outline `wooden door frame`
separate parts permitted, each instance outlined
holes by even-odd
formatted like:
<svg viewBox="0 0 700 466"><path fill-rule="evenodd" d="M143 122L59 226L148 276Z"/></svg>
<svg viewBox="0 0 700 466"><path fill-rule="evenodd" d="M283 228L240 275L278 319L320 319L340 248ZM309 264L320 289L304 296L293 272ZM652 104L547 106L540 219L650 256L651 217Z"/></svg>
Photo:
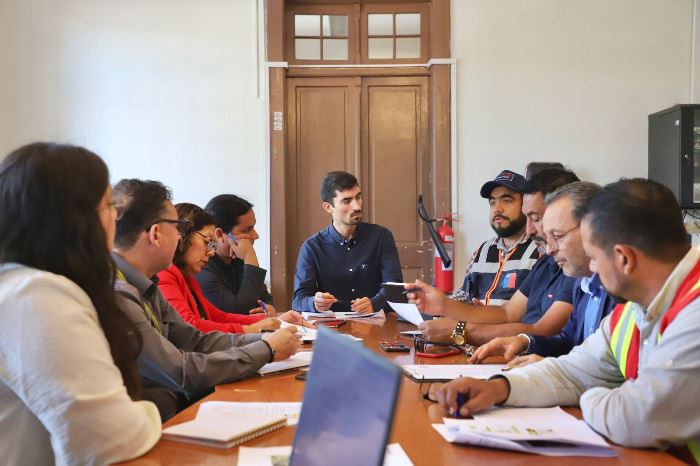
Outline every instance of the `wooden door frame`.
<svg viewBox="0 0 700 466"><path fill-rule="evenodd" d="M266 17L268 104L268 113L270 168L270 204L269 208L270 222L270 277L274 301L281 311L290 303L293 290L287 289L287 283L294 274L294 264L287 264L288 243L287 218L289 211L285 194L286 190L287 110L286 84L287 77L298 76L403 76L421 74L429 75L429 134L433 176L432 193L437 213L451 212L451 67L449 63L432 64L426 67L357 67L317 68L287 68L285 61L285 0L267 0ZM450 0L431 0L430 4L431 12L430 59L450 59ZM323 3L334 4L332 0ZM346 3L356 3L350 0Z"/></svg>

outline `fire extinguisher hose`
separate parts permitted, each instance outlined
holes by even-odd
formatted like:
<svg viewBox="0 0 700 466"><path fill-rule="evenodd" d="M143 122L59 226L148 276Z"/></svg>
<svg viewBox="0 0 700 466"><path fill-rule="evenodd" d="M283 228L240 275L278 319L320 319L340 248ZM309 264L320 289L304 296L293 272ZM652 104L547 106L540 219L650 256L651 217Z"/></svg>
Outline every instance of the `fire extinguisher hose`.
<svg viewBox="0 0 700 466"><path fill-rule="evenodd" d="M419 194L417 202L417 207L418 215L425 224L432 240L440 256L442 262L445 268L449 268L452 264L452 260L449 255L447 250L440 240L440 239L433 223L436 219L430 219L426 211L423 203L422 194Z"/></svg>

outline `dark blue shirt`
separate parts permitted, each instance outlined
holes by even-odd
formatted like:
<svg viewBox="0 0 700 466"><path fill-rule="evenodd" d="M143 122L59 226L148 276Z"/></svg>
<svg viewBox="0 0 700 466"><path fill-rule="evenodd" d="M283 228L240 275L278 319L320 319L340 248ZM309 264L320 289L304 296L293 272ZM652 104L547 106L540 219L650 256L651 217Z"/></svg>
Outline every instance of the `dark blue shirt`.
<svg viewBox="0 0 700 466"><path fill-rule="evenodd" d="M292 309L300 311L315 311L314 296L317 291L332 293L339 301L332 306L332 311L350 311L350 300L369 297L376 312L385 307L386 303L380 284L387 281L402 282L402 276L398 253L392 234L388 229L375 224L359 223L351 240L346 240L336 231L332 224L311 237L302 244L297 261L294 281L295 289L292 302Z"/></svg>
<svg viewBox="0 0 700 466"><path fill-rule="evenodd" d="M616 303L615 299L608 295L603 287L597 274L590 278L588 285L589 293L585 292L581 286L582 278L575 281L573 291L574 303L574 309L566 325L560 333L551 337L537 336L532 336L529 352L538 354L542 356L558 356L569 353L573 347L582 343L590 333L584 327L586 319L586 310L592 305L592 312L591 317L593 321L588 323L596 329L600 326L601 320L611 312Z"/></svg>
<svg viewBox="0 0 700 466"><path fill-rule="evenodd" d="M554 302L559 301L572 304L573 300L573 286L575 278L567 277L556 263L553 257L549 255L545 255L538 260L519 289L528 298L527 305L527 310L520 322L527 324L534 324L544 315Z"/></svg>

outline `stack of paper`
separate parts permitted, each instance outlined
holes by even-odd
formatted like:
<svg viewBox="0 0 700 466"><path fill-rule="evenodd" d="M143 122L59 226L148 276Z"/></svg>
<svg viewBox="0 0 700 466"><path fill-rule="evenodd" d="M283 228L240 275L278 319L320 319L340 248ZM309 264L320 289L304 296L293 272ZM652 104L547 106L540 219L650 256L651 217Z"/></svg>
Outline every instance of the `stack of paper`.
<svg viewBox="0 0 700 466"><path fill-rule="evenodd" d="M433 424L433 426L448 442L503 449L552 456L584 456L607 457L615 456L615 452L602 437L593 431L588 425L563 411L557 407L552 408L495 408L483 414L476 414L473 419L460 419L444 418L444 424Z"/></svg>
<svg viewBox="0 0 700 466"><path fill-rule="evenodd" d="M278 417L285 417L287 420L287 425L296 425L299 419L302 405L302 402L238 402L210 401L201 403L197 417L203 416L208 418L213 417L223 420L228 420L235 419L239 416L245 416L253 414L272 415Z"/></svg>
<svg viewBox="0 0 700 466"><path fill-rule="evenodd" d="M413 380L420 382L440 382L449 381L463 376L481 379L487 379L493 376L501 373L505 365L501 364L484 364L482 365L472 364L466 365L402 365L401 367L404 373Z"/></svg>
<svg viewBox="0 0 700 466"><path fill-rule="evenodd" d="M287 418L279 413L265 412L232 412L228 410L221 410L218 406L204 402L200 407L195 420L183 423L164 429L162 435L162 439L225 448L229 448L245 442L287 425Z"/></svg>
<svg viewBox="0 0 700 466"><path fill-rule="evenodd" d="M383 310L371 313L359 314L356 312L335 312L331 311L313 312L301 312L302 316L305 320L322 319L327 318L337 320L353 320L376 319L385 318L386 316Z"/></svg>
<svg viewBox="0 0 700 466"><path fill-rule="evenodd" d="M266 375L292 369L309 366L312 358L312 351L306 351L297 353L288 359L281 361L277 361L263 365L257 372L261 375Z"/></svg>
<svg viewBox="0 0 700 466"><path fill-rule="evenodd" d="M291 454L292 446L280 446L278 447L263 447L259 448L241 447L238 453L238 466L259 466L282 465L287 465ZM413 466L413 464L398 442L397 443L387 445L383 466Z"/></svg>

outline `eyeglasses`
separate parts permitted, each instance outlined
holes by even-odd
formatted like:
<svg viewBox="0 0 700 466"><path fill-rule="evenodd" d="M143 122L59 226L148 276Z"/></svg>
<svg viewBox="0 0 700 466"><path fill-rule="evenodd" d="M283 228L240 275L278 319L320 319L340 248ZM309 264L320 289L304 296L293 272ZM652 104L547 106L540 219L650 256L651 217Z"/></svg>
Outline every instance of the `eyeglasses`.
<svg viewBox="0 0 700 466"><path fill-rule="evenodd" d="M559 246L559 241L560 241L567 235L574 230L578 228L579 228L580 224L578 224L573 227L565 232L561 234L556 234L546 235L547 241L549 244L550 240L552 244L558 248Z"/></svg>
<svg viewBox="0 0 700 466"><path fill-rule="evenodd" d="M438 402L437 393L439 389L445 383L439 382L421 382L419 385L419 389L423 398L424 399L433 402Z"/></svg>
<svg viewBox="0 0 700 466"><path fill-rule="evenodd" d="M415 353L427 353L430 346L443 347L448 347L459 351L467 357L471 357L475 348L471 345L461 346L450 343L440 342L435 342L427 340L421 336L417 335L414 337L413 344L415 349Z"/></svg>
<svg viewBox="0 0 700 466"><path fill-rule="evenodd" d="M144 230L149 231L152 225L159 223L168 223L176 225L179 234L182 235L187 232L190 225L189 221L185 219L157 219Z"/></svg>
<svg viewBox="0 0 700 466"><path fill-rule="evenodd" d="M206 247L205 252L216 251L218 246L217 242L198 231L193 232L200 236L205 240L205 245Z"/></svg>

